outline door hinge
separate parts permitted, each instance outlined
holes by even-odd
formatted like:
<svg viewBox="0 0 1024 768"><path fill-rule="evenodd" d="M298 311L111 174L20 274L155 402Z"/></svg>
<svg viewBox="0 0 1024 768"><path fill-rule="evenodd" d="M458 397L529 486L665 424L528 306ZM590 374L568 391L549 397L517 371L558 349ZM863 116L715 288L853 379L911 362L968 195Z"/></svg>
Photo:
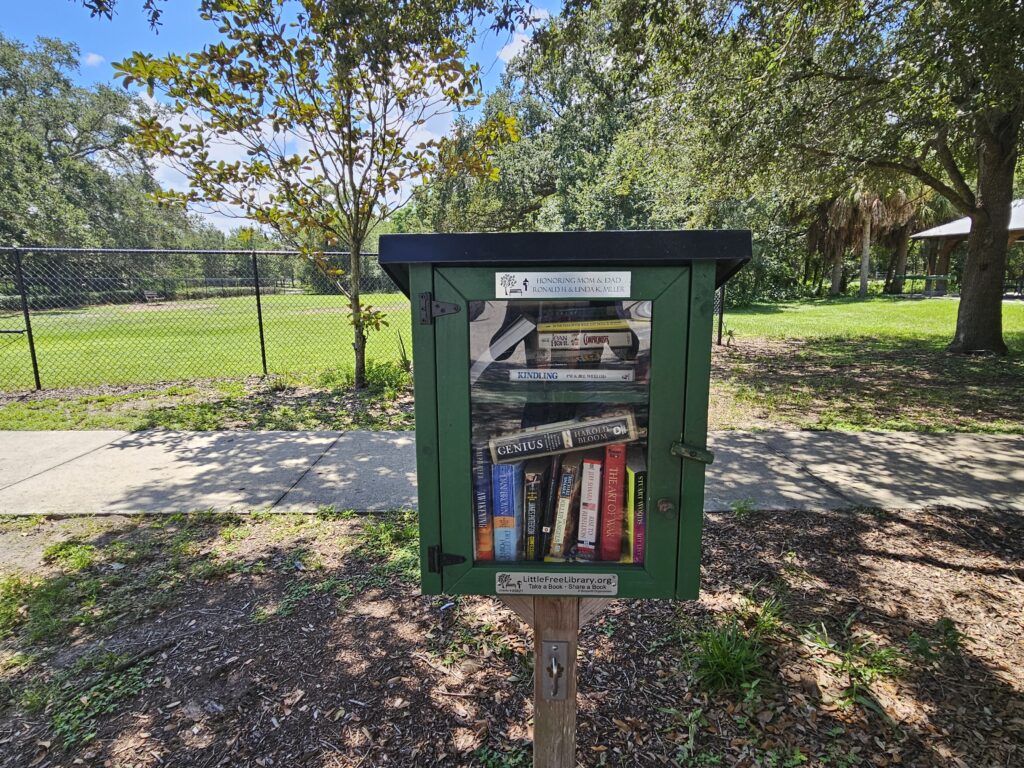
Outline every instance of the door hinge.
<svg viewBox="0 0 1024 768"><path fill-rule="evenodd" d="M445 553L442 552L440 545L434 545L427 548L428 572L441 574L444 567L463 563L467 560L464 556Z"/></svg>
<svg viewBox="0 0 1024 768"><path fill-rule="evenodd" d="M419 295L419 310L420 324L432 324L435 317L458 313L461 307L455 303L436 301L430 292L421 292Z"/></svg>
<svg viewBox="0 0 1024 768"><path fill-rule="evenodd" d="M671 454L703 463L709 465L713 463L714 457L713 453L706 449L687 444L680 440L672 443L670 450Z"/></svg>

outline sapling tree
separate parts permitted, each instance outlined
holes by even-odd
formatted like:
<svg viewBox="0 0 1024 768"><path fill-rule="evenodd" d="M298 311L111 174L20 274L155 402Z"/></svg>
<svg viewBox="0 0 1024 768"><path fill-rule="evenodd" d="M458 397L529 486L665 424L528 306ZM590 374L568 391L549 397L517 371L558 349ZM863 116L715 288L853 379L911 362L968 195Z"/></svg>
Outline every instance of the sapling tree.
<svg viewBox="0 0 1024 768"><path fill-rule="evenodd" d="M360 260L371 229L403 205L415 184L425 180L448 148L426 128L431 118L475 104L479 85L478 68L467 63L466 47L472 35L474 15L486 4L439 0L337 0L203 0L200 16L219 30L222 39L195 53L157 57L137 52L114 67L125 86L142 85L170 104L166 112L141 119L136 140L142 148L164 159L188 178L188 190L161 193L166 204L210 203L253 220L305 249L315 259L324 244L349 250L347 292L353 333L355 387L364 387L367 332L384 323L383 315L360 299ZM466 172L493 175L488 146L515 138L515 121L499 114L463 159Z"/></svg>

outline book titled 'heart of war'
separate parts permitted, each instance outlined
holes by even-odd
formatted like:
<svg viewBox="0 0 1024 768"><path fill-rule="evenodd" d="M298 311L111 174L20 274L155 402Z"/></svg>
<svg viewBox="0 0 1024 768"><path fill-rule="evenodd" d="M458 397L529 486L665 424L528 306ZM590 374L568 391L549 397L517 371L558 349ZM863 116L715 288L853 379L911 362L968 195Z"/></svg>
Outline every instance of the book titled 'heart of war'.
<svg viewBox="0 0 1024 768"><path fill-rule="evenodd" d="M512 463L535 457L568 452L577 449L599 447L614 443L625 443L633 441L640 437L634 416L630 411L601 417L553 423L491 438L488 442L494 464Z"/></svg>

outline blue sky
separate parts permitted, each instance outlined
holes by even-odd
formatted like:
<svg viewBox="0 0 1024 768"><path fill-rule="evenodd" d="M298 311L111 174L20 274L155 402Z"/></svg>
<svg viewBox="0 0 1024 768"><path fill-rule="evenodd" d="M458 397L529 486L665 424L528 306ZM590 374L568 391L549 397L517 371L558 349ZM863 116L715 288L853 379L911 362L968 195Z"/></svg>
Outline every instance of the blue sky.
<svg viewBox="0 0 1024 768"><path fill-rule="evenodd" d="M112 63L121 60L137 50L157 55L195 50L218 38L214 25L199 18L197 0L168 0L160 5L163 12L158 33L151 29L142 8L142 0L119 0L118 12L112 20L91 17L78 0L7 0L0 22L0 31L4 36L29 43L37 37L51 37L75 43L80 48L81 64L77 77L80 84L113 83ZM498 85L506 62L527 41L523 32L498 34L482 28L470 53L471 59L481 66L485 90L491 91ZM157 168L157 178L166 186L181 187L184 180L169 168ZM534 5L541 17L544 13L557 14L563 0L535 0ZM208 217L212 223L227 229L242 222L213 214ZM448 125L434 124L428 127L435 133L443 133Z"/></svg>
<svg viewBox="0 0 1024 768"><path fill-rule="evenodd" d="M120 60L137 50L159 55L172 51L183 52L196 49L218 37L213 25L200 19L197 12L199 3L192 0L168 0L160 5L163 13L158 34L151 30L142 9L142 0L119 0L119 9L113 20L92 18L78 0L9 0L0 19L0 30L5 36L28 42L39 36L53 37L76 43L83 54L80 81L85 84L110 81L112 77L111 62ZM470 54L483 70L485 87L490 90L496 86L504 69L504 61L522 40L522 35L497 34L484 29ZM534 6L542 12L558 13L562 0L536 0Z"/></svg>

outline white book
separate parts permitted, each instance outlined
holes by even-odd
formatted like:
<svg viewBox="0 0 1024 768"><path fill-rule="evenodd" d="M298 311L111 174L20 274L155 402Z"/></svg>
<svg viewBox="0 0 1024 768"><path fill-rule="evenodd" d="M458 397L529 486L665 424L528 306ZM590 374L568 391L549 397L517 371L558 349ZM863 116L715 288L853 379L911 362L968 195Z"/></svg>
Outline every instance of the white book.
<svg viewBox="0 0 1024 768"><path fill-rule="evenodd" d="M538 381L599 382L633 382L635 378L634 369L542 369L532 368L530 369L513 369L509 371L509 380L516 382Z"/></svg>
<svg viewBox="0 0 1024 768"><path fill-rule="evenodd" d="M598 526L599 517L602 467L602 461L597 458L585 458L583 462L580 497L580 511L577 542L577 550L580 557L584 559L594 559L597 548Z"/></svg>
<svg viewBox="0 0 1024 768"><path fill-rule="evenodd" d="M593 349L607 346L618 347L630 347L633 341L633 337L631 331L579 331L577 332L560 332L538 333L538 345L539 349L564 350Z"/></svg>

